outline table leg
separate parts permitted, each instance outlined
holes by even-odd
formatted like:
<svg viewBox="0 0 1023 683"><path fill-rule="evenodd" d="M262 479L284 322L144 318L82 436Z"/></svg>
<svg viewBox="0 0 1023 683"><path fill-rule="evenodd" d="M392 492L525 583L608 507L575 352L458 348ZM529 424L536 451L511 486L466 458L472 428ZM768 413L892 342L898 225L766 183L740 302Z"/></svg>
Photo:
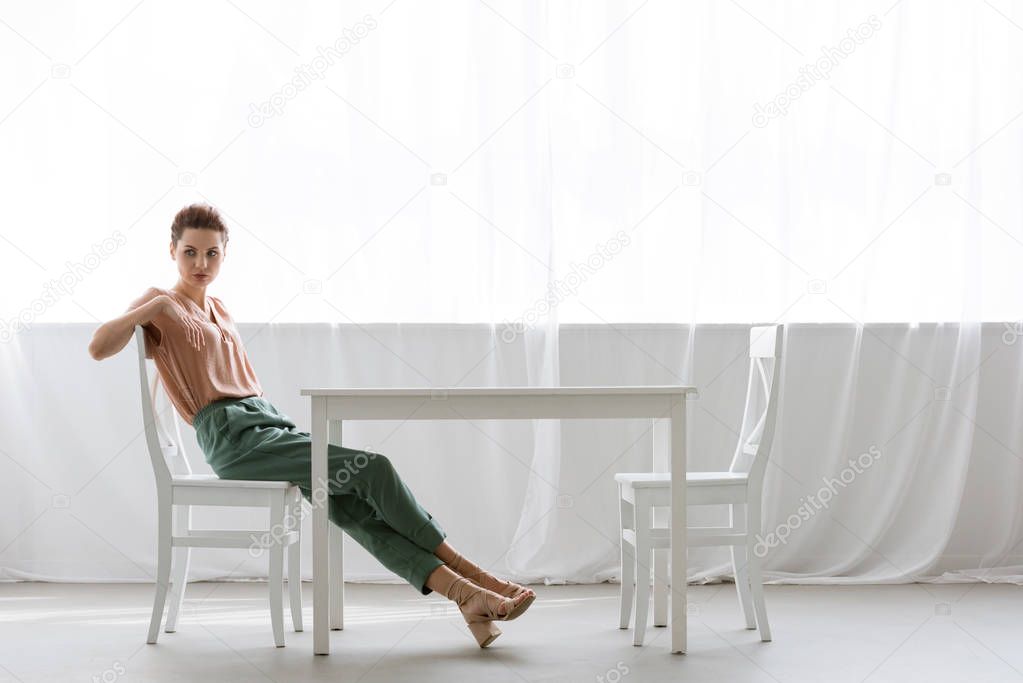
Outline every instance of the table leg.
<svg viewBox="0 0 1023 683"><path fill-rule="evenodd" d="M343 530L334 524L329 524L329 549L330 585L329 589L330 599L330 609L329 622L331 630L343 630L344 624L343 617L344 595L343 572ZM329 420L329 443L342 445L342 420Z"/></svg>
<svg viewBox="0 0 1023 683"><path fill-rule="evenodd" d="M313 594L314 654L329 654L329 627L328 618L329 598L328 493L327 450L328 439L327 398L313 396L311 400L312 407L311 430L312 451L311 456L311 505L313 512L312 528L313 542Z"/></svg>
<svg viewBox="0 0 1023 683"><path fill-rule="evenodd" d="M653 551L654 561L654 595L653 626L663 627L668 625L669 596L668 591L669 578L668 573L669 550L658 549ZM654 452L651 472L670 472L670 432L671 428L670 419L655 418L653 428ZM653 509L654 526L660 528L670 528L670 510L658 506Z"/></svg>
<svg viewBox="0 0 1023 683"><path fill-rule="evenodd" d="M686 433L685 394L681 394L672 404L671 413L671 614L672 641L671 653L685 653L687 648L687 544L686 473Z"/></svg>

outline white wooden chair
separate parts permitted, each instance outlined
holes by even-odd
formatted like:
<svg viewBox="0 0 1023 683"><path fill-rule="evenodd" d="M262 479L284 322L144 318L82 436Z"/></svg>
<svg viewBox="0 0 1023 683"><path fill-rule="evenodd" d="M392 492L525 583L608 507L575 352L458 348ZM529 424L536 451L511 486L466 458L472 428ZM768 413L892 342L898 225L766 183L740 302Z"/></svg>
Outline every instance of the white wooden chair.
<svg viewBox="0 0 1023 683"><path fill-rule="evenodd" d="M761 511L764 475L774 436L783 352L783 325L753 327L750 332L750 365L745 408L739 439L728 472L687 472L686 505L730 505L729 527L687 527L688 547L730 546L734 577L740 603L749 629L759 628L761 641L771 641L771 636L763 594L761 560L754 551L757 534L761 533ZM654 507L670 507L670 472L616 473L619 490L621 533L621 582L620 629L628 629L634 600L636 607L634 645L643 645L650 596L651 555L670 548L670 528L651 525ZM668 600L666 562L657 562L655 572L655 625L666 626Z"/></svg>
<svg viewBox="0 0 1023 683"><path fill-rule="evenodd" d="M292 621L295 632L302 632L301 557L301 515L303 498L299 487L284 481L228 480L209 474L193 474L182 444L178 413L169 407L173 422L173 439L168 433L156 407L157 388L160 378L154 367L152 382L146 362L143 326L136 326L134 335L138 351L142 406L146 438L157 486L158 524L158 566L155 595L147 642L156 643L170 583L170 607L164 631L175 632L187 582L191 548L261 548L269 551L269 597L274 641L277 647L284 647L282 595L284 547L288 547L288 577ZM192 505L254 507L268 507L270 512L270 528L261 530L192 529L191 524L191 509ZM172 554L174 570L171 584ZM176 523L172 530L172 515Z"/></svg>

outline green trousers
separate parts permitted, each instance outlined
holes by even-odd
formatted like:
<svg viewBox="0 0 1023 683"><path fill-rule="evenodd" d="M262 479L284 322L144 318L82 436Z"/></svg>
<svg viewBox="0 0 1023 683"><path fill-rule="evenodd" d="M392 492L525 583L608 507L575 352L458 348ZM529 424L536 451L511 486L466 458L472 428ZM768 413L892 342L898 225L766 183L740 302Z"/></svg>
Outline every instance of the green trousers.
<svg viewBox="0 0 1023 683"><path fill-rule="evenodd" d="M418 503L389 460L382 454L328 444L328 517L389 569L425 595L433 591L425 586L428 576L443 562L432 552L446 537L446 532ZM294 422L280 412L264 397L252 397L216 400L201 409L193 420L198 442L214 472L222 479L289 481L299 486L305 498L311 502L311 433L298 430Z"/></svg>

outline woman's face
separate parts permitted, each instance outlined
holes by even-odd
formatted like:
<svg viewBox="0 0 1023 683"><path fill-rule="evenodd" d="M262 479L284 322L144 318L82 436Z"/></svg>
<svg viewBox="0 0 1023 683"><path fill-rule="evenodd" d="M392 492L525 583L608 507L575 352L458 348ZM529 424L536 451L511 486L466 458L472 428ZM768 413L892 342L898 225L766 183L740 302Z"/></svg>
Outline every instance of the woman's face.
<svg viewBox="0 0 1023 683"><path fill-rule="evenodd" d="M204 288L217 277L222 262L226 255L226 247L221 240L221 233L216 230L186 228L176 246L171 245L171 256L177 263L181 281L193 287Z"/></svg>

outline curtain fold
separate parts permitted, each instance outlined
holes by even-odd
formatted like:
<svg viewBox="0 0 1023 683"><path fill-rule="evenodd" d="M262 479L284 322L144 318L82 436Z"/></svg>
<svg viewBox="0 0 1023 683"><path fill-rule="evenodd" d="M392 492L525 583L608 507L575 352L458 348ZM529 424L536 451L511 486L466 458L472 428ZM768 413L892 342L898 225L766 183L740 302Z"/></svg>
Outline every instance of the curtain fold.
<svg viewBox="0 0 1023 683"><path fill-rule="evenodd" d="M1023 360L1015 348L1004 346L1002 324L982 324L979 336L956 325L792 324L787 329L778 431L765 481L764 524L767 580L788 583L859 583L968 580L1021 582L1020 475L1023 438L1017 416ZM3 350L5 359L46 358L35 365L5 362L2 369L14 392L39 398L0 412L4 513L0 520L0 580L151 581L155 571L155 485L142 434L134 342L103 364L86 364L68 349L85 349L94 326L71 323L38 326ZM441 522L455 546L495 570L523 580L553 583L617 580L618 562L615 472L649 470L656 437L649 420L565 420L560 426L560 459L541 449L545 433L529 420L466 422L348 422L345 444L388 454L425 508ZM422 373L449 387L465 375L465 357L484 358L462 386L522 386L533 370L526 343L549 343L526 334L494 347L492 325L304 325L241 323L241 331L268 398L303 429L309 428L308 402L298 393L304 386L416 386ZM748 327L740 325L620 325L560 325L561 384L671 384L694 339L694 382L701 394L689 407L689 467L693 470L727 470L743 418ZM266 557L209 549L195 555L192 565L195 579L265 578ZM257 528L266 521L259 511L207 508L195 510L195 526ZM726 549L691 549L690 580L716 581L730 574ZM352 580L390 581L395 578L355 544L348 545L345 575ZM900 378L911 362L953 388L952 395L936 394L930 382ZM689 519L695 525L725 523L726 508L693 507ZM209 472L191 430L184 428L185 448L195 472ZM978 344L985 364L955 366L955 356ZM843 377L860 388L848 397L838 395ZM66 378L76 375L89 392L69 389ZM852 349L860 360L854 370L847 362ZM893 377L902 379L905 391L893 391ZM412 363L392 363L395 353Z"/></svg>

